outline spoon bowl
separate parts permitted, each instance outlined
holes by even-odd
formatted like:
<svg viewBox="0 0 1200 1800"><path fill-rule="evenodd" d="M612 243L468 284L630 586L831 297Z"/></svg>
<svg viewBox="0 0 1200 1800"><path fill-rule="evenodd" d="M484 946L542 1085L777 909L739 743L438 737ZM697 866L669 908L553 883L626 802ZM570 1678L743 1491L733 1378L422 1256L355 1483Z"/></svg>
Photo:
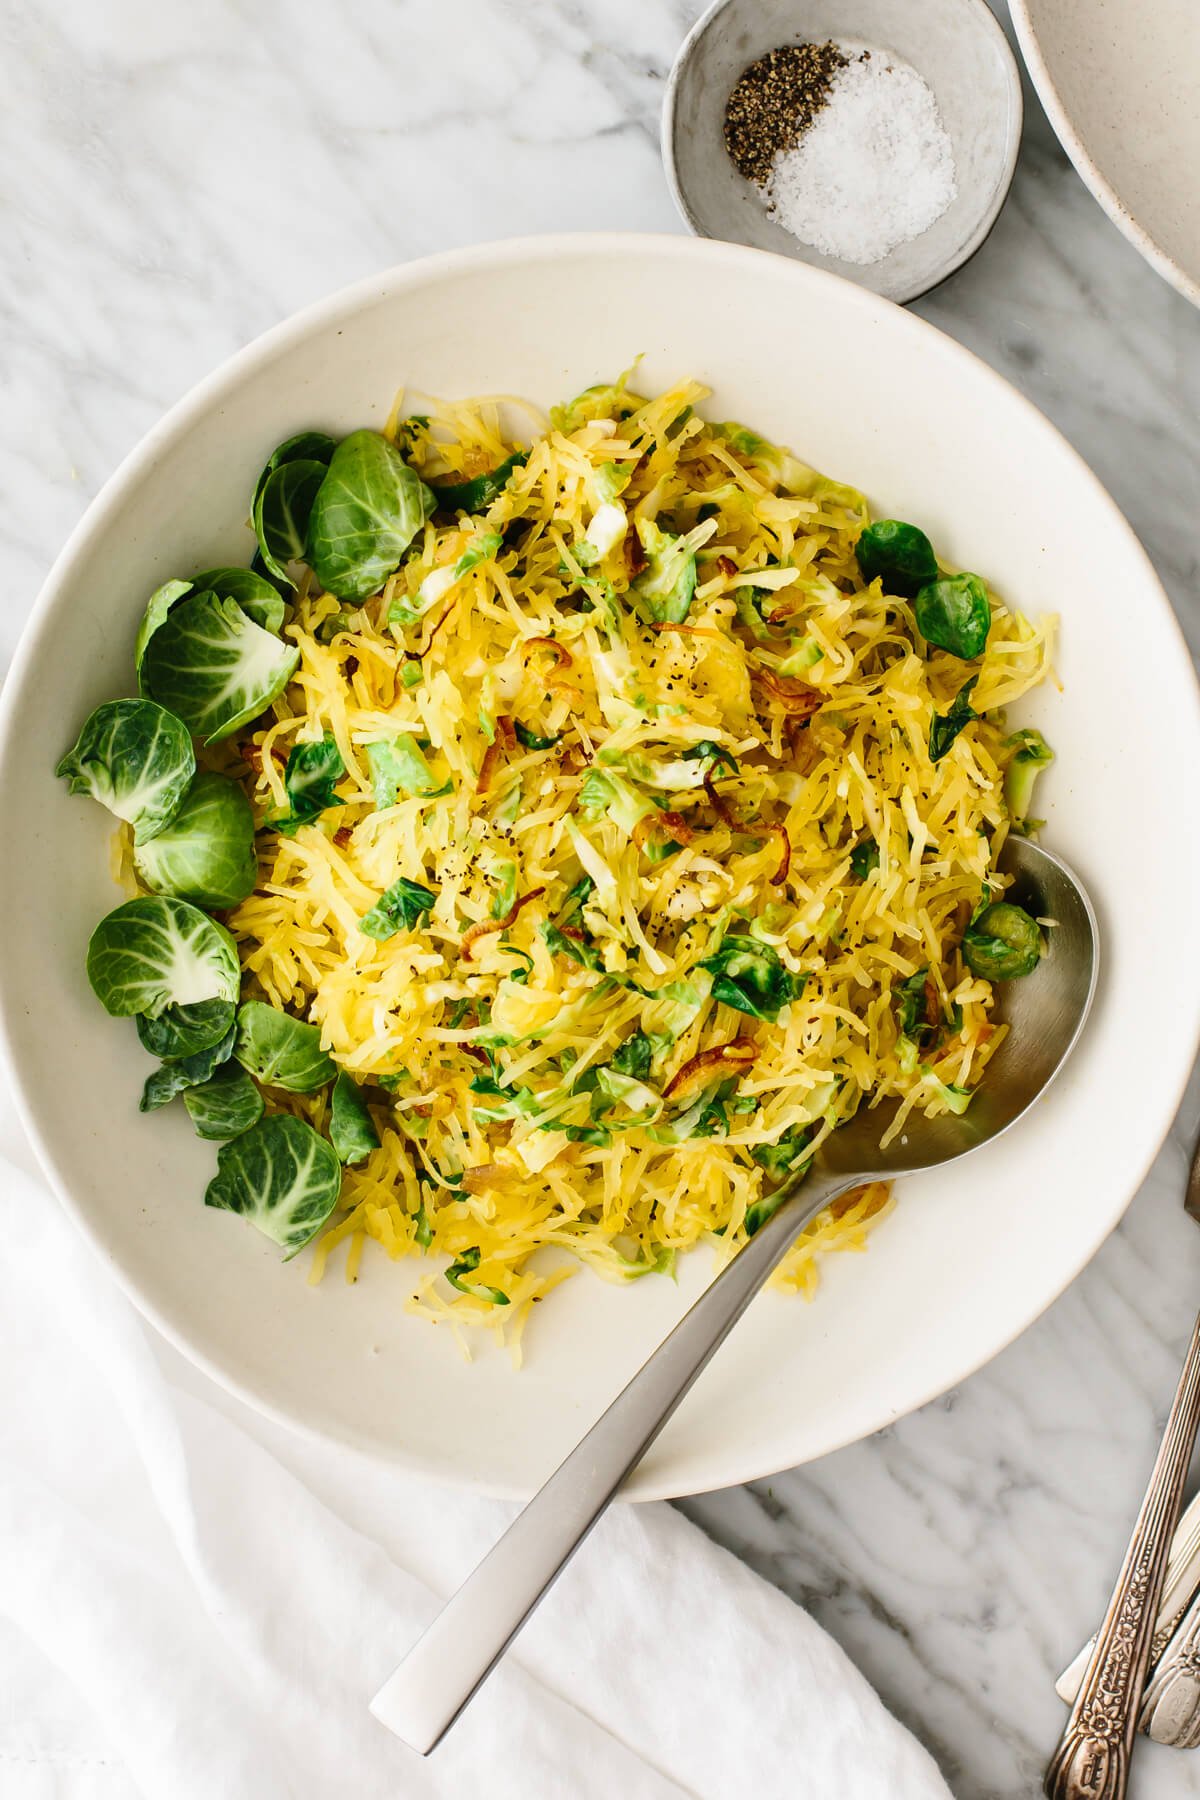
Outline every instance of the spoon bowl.
<svg viewBox="0 0 1200 1800"><path fill-rule="evenodd" d="M1098 971L1098 927L1092 903L1077 877L1060 858L1025 838L1009 837L999 857L998 868L1012 882L1004 896L1044 923L1045 950L1031 975L998 985L997 1018L1009 1028L965 1114L930 1117L911 1112L904 1131L881 1150L880 1141L896 1111L895 1101L863 1110L825 1141L816 1164L831 1175L854 1174L857 1179L886 1179L934 1167L980 1148L1014 1124L1052 1081L1077 1041L1091 1007Z"/></svg>
<svg viewBox="0 0 1200 1800"><path fill-rule="evenodd" d="M1024 839L1008 839L997 862L1010 881L1006 896L1042 922L1046 946L1033 971L1016 982L1000 983L1001 1015L1010 1028L966 1114L929 1119L911 1112L905 1130L880 1149L895 1108L865 1108L829 1138L811 1163L781 1184L772 1197L775 1208L516 1519L370 1702L373 1714L414 1749L426 1755L436 1746L487 1676L801 1231L831 1202L861 1183L926 1170L967 1156L1015 1124L1051 1082L1079 1039L1094 996L1098 965L1098 931L1094 909L1081 883L1061 859Z"/></svg>

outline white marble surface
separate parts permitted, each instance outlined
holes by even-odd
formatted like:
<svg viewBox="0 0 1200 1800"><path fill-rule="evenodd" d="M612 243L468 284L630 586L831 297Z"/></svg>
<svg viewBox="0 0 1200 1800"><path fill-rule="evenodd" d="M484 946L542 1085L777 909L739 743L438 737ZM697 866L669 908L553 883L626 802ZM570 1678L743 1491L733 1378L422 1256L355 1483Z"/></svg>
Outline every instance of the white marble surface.
<svg viewBox="0 0 1200 1800"><path fill-rule="evenodd" d="M657 117L667 67L697 6L686 0L366 0L342 11L293 0L6 0L0 5L4 230L0 233L0 646L6 660L53 554L107 474L168 404L228 353L305 301L398 259L481 238L560 228L678 229L658 162ZM1117 1234L1043 1320L971 1382L883 1435L799 1472L685 1504L689 1514L816 1613L937 1756L959 1800L1031 1794L1062 1717L1051 1679L1100 1609L1145 1477L1200 1288L1200 1242L1177 1208L1187 1145L1200 1123L1200 1086L1193 1084L1178 1129ZM1005 373L1054 419L1107 483L1147 543L1195 646L1200 646L1196 551L1200 420L1200 317L1141 262L1085 193L1032 100L1015 188L995 233L973 262L918 309ZM1200 1758L1148 1748L1132 1786L1140 1800L1200 1795Z"/></svg>

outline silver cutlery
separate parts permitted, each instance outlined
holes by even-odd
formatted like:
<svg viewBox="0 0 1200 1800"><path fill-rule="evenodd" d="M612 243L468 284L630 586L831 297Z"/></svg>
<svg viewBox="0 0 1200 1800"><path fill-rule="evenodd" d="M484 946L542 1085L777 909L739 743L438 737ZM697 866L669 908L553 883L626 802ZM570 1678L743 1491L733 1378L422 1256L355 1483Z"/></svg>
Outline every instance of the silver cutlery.
<svg viewBox="0 0 1200 1800"><path fill-rule="evenodd" d="M977 1149L1013 1124L1050 1083L1078 1039L1095 990L1098 930L1089 900L1075 877L1058 858L1023 839L1009 839L1000 866L1015 879L1008 897L1047 923L1047 950L1030 976L1001 987L1001 1013L1010 1027L965 1115L928 1119L915 1111L885 1149L879 1141L892 1114L887 1107L863 1111L824 1142L807 1177L795 1176L776 1191L776 1210L707 1289L450 1600L370 1704L374 1715L417 1751L428 1755L465 1707L769 1276L816 1214L852 1187L939 1167Z"/></svg>
<svg viewBox="0 0 1200 1800"><path fill-rule="evenodd" d="M1151 1642L1150 1659L1150 1679L1200 1588L1200 1498L1199 1494L1183 1510L1172 1541L1160 1603ZM1094 1634L1056 1681L1056 1691L1068 1705L1075 1699L1096 1640ZM1147 1727L1144 1713L1139 1729L1145 1731Z"/></svg>
<svg viewBox="0 0 1200 1800"><path fill-rule="evenodd" d="M1064 1732L1045 1775L1044 1790L1048 1800L1118 1800L1126 1793L1134 1736L1147 1706L1160 1731L1189 1731L1189 1710L1200 1738L1200 1679L1187 1660L1187 1648L1181 1644L1172 1673L1168 1666L1147 1692L1146 1679L1170 1550L1179 1515L1183 1486L1200 1422L1200 1315L1196 1321L1154 1467L1109 1605L1095 1642ZM1186 1211L1200 1223L1200 1145L1192 1160L1185 1196Z"/></svg>

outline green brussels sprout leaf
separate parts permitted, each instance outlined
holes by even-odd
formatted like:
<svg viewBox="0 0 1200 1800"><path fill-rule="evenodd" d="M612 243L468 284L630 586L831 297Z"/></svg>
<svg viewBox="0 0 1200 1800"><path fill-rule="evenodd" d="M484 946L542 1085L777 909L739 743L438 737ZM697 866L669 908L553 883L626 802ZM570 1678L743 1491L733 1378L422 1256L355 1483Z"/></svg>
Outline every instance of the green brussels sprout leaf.
<svg viewBox="0 0 1200 1800"><path fill-rule="evenodd" d="M644 615L651 623L682 623L689 611L696 584L696 558L686 539L666 533L651 521L641 525L642 544L647 558L647 566L632 584L630 590Z"/></svg>
<svg viewBox="0 0 1200 1800"><path fill-rule="evenodd" d="M345 775L345 766L334 737L328 733L319 742L294 745L289 755L284 778L289 800L289 811L285 814L268 818L267 823L285 835L294 836L299 827L314 820L327 808L339 804L335 791L335 783Z"/></svg>
<svg viewBox="0 0 1200 1800"><path fill-rule="evenodd" d="M279 579L287 581L287 565L304 559L309 523L315 499L327 472L325 464L314 460L286 461L270 472L255 498L252 520L264 568Z"/></svg>
<svg viewBox="0 0 1200 1800"><path fill-rule="evenodd" d="M395 805L401 795L430 796L438 790L438 783L418 745L410 735L402 734L393 739L375 742L365 745L365 753L373 784L375 805L381 810Z"/></svg>
<svg viewBox="0 0 1200 1800"><path fill-rule="evenodd" d="M791 974L773 948L746 934L727 936L713 955L698 966L713 974L712 997L748 1015L774 1022L783 1007L799 997L803 990L805 978Z"/></svg>
<svg viewBox="0 0 1200 1800"><path fill-rule="evenodd" d="M240 1214L292 1256L313 1238L336 1207L341 1185L341 1166L331 1145L306 1123L285 1113L264 1116L218 1151L218 1172L206 1189L205 1204Z"/></svg>
<svg viewBox="0 0 1200 1800"><path fill-rule="evenodd" d="M990 628L991 612L987 587L977 575L964 573L935 580L920 589L914 600L914 615L918 630L928 642L964 660L983 654Z"/></svg>
<svg viewBox="0 0 1200 1800"><path fill-rule="evenodd" d="M164 1062L146 1081L140 1105L141 1112L156 1110L190 1088L209 1081L222 1066L228 1062L234 1047L235 1029L232 1023L225 1035L217 1044L184 1058Z"/></svg>
<svg viewBox="0 0 1200 1800"><path fill-rule="evenodd" d="M237 1003L231 999L212 999L188 1005L168 1005L155 1017L137 1014L135 1022L139 1039L149 1054L166 1062L189 1058L220 1043L235 1024Z"/></svg>
<svg viewBox="0 0 1200 1800"><path fill-rule="evenodd" d="M387 440L372 430L354 431L336 447L308 518L307 558L323 589L341 599L365 599L376 592L393 572L434 507L432 493Z"/></svg>
<svg viewBox="0 0 1200 1800"><path fill-rule="evenodd" d="M434 483L431 488L437 510L454 513L476 514L484 510L503 492L515 470L528 461L527 452L517 451L505 459L492 471L468 480L456 483Z"/></svg>
<svg viewBox="0 0 1200 1800"><path fill-rule="evenodd" d="M272 452L257 481L252 506L252 515L262 492L271 474L286 463L309 461L328 467L336 446L336 440L327 434L319 431L303 431L284 441Z"/></svg>
<svg viewBox="0 0 1200 1800"><path fill-rule="evenodd" d="M142 882L156 893L172 895L208 908L225 909L239 904L254 888L257 878L253 812L247 798L237 782L215 773L198 773L172 822L148 842L135 848L133 861Z"/></svg>
<svg viewBox="0 0 1200 1800"><path fill-rule="evenodd" d="M336 1071L332 1060L321 1048L319 1027L299 1020L268 1003L251 1000L243 1003L237 1011L237 1037L234 1053L238 1062L261 1084L298 1092L312 1092L334 1078Z"/></svg>
<svg viewBox="0 0 1200 1800"><path fill-rule="evenodd" d="M232 1000L237 997L241 973L234 941L226 930L189 902L166 896L130 900L109 913L93 931L87 954L87 973L94 991L108 1012L116 1016L146 1015L155 1019L169 1006L183 1007L214 999Z"/></svg>
<svg viewBox="0 0 1200 1800"><path fill-rule="evenodd" d="M1000 901L988 905L969 925L963 939L963 957L971 971L980 978L990 980L1008 980L1028 975L1036 966L1042 953L1042 937L1038 924L1023 908L1008 902Z"/></svg>
<svg viewBox="0 0 1200 1800"><path fill-rule="evenodd" d="M141 844L163 830L179 810L195 772L195 758L188 730L177 717L151 701L125 699L103 704L90 714L73 749L57 765L56 774L68 780L71 794L88 793L133 828L135 842Z"/></svg>
<svg viewBox="0 0 1200 1800"><path fill-rule="evenodd" d="M1024 728L1005 738L1005 748L1014 748L1014 754L1006 772L1004 784L1005 799L1012 819L1018 827L1025 824L1032 800L1035 782L1042 769L1054 761L1054 753L1040 732L1033 728Z"/></svg>
<svg viewBox="0 0 1200 1800"><path fill-rule="evenodd" d="M402 877L385 891L376 904L359 921L359 929L366 935L378 941L385 941L402 929L415 927L436 902L437 894L422 885Z"/></svg>
<svg viewBox="0 0 1200 1800"><path fill-rule="evenodd" d="M867 583L879 578L885 591L912 600L926 584L937 582L938 565L930 540L920 528L898 520L884 519L867 526L857 541L856 556L863 578Z"/></svg>
<svg viewBox="0 0 1200 1800"><path fill-rule="evenodd" d="M460 1292L493 1305L503 1306L510 1303L509 1296L500 1289L465 1279L478 1268L481 1258L479 1247L471 1247L460 1254L445 1270L446 1281Z"/></svg>
<svg viewBox="0 0 1200 1800"><path fill-rule="evenodd" d="M189 581L173 579L161 585L152 593L136 635L134 649L134 663L140 686L141 670L146 648L151 638L164 622L177 601L193 590L193 584Z"/></svg>
<svg viewBox="0 0 1200 1800"><path fill-rule="evenodd" d="M233 1063L226 1063L203 1082L183 1090L183 1099L197 1135L204 1139L221 1142L234 1138L257 1122L263 1115L264 1105L261 1095L249 1075Z"/></svg>
<svg viewBox="0 0 1200 1800"><path fill-rule="evenodd" d="M364 1161L379 1145L379 1136L358 1084L342 1069L337 1075L332 1093L329 1134L340 1163L350 1166Z"/></svg>
<svg viewBox="0 0 1200 1800"><path fill-rule="evenodd" d="M621 1074L644 1083L649 1077L654 1048L649 1036L640 1030L635 1032L622 1043L611 1058L611 1068Z"/></svg>
<svg viewBox="0 0 1200 1800"><path fill-rule="evenodd" d="M225 738L263 712L283 690L299 662L300 652L250 620L235 601L201 593L179 603L149 641L142 669L143 690L182 719L194 736L213 742Z"/></svg>
<svg viewBox="0 0 1200 1800"><path fill-rule="evenodd" d="M947 754L960 733L967 724L981 716L970 706L970 698L979 677L971 677L958 692L947 713L941 716L935 712L931 719L928 743L929 756L932 762L938 762Z"/></svg>
<svg viewBox="0 0 1200 1800"><path fill-rule="evenodd" d="M276 635L283 625L285 614L284 602L273 580L255 568L219 567L196 575L190 584L196 593L213 593L217 598L234 600L253 622Z"/></svg>
<svg viewBox="0 0 1200 1800"><path fill-rule="evenodd" d="M542 751L551 748L560 741L561 733L550 736L539 735L517 720L513 727L516 738L523 748L532 751Z"/></svg>
<svg viewBox="0 0 1200 1800"><path fill-rule="evenodd" d="M874 870L878 868L880 860L879 846L873 838L867 838L855 845L850 854L850 870L860 880L865 881Z"/></svg>

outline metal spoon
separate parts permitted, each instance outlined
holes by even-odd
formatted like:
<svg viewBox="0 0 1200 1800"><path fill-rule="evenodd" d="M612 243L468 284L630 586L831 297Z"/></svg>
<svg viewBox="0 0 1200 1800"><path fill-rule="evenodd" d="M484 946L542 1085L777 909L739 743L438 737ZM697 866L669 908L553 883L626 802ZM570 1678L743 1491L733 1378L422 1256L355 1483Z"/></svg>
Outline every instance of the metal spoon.
<svg viewBox="0 0 1200 1800"><path fill-rule="evenodd" d="M1097 972L1097 925L1090 901L1076 878L1058 858L1023 839L1010 839L999 864L1015 880L1007 896L1050 926L1047 951L1031 975L1003 987L1001 1013L1011 1027L967 1113L929 1120L913 1112L904 1131L883 1150L878 1144L891 1115L887 1108L864 1110L825 1142L809 1174L785 1184L778 1209L723 1270L454 1595L370 1704L376 1717L422 1755L430 1752L462 1711L778 1263L807 1224L838 1196L863 1183L932 1169L977 1149L1013 1124L1053 1079L1078 1038L1092 1000Z"/></svg>

